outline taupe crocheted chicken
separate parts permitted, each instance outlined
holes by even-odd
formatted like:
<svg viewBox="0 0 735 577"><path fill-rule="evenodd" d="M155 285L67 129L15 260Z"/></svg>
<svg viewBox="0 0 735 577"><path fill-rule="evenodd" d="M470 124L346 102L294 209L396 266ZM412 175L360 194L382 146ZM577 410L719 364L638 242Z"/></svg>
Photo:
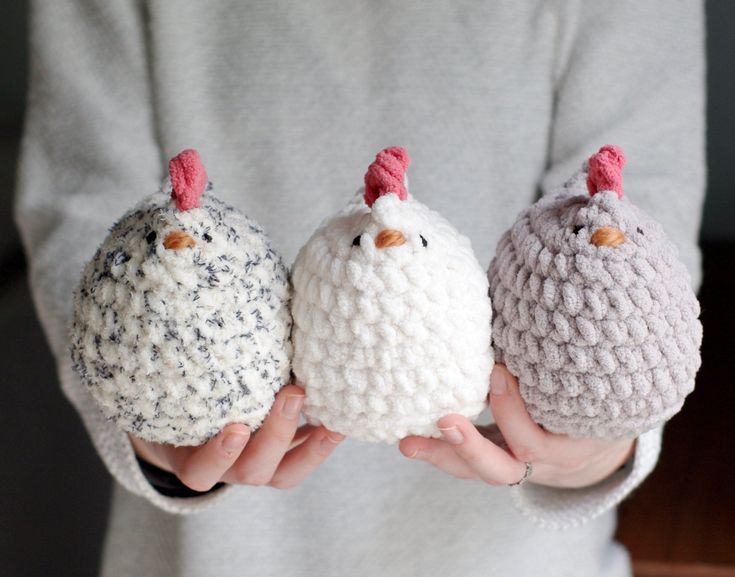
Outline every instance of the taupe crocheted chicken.
<svg viewBox="0 0 735 577"><path fill-rule="evenodd" d="M660 224L631 203L623 193L621 172L625 161L622 149L606 145L556 194L543 198L523 213L501 239L489 271L494 316L493 333L496 358L519 378L520 390L531 416L548 430L577 437L617 438L634 437L660 424L680 410L687 394L692 391L700 360L702 328L698 318L700 309L686 270Z"/></svg>

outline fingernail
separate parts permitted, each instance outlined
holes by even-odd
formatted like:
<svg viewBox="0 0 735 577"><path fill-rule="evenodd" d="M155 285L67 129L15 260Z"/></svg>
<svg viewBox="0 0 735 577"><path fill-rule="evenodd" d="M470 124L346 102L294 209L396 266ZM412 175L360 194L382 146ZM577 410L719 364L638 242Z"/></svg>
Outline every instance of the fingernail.
<svg viewBox="0 0 735 577"><path fill-rule="evenodd" d="M406 455L407 457L412 459L416 457L418 454L420 449L416 448L408 455Z"/></svg>
<svg viewBox="0 0 735 577"><path fill-rule="evenodd" d="M507 390L507 383L506 379L504 375L501 371L496 371L493 375L491 379L491 394L497 396L505 394Z"/></svg>
<svg viewBox="0 0 735 577"><path fill-rule="evenodd" d="M459 429L455 426L445 428L439 428L445 440L449 443L453 445L458 445L462 443L464 439L463 435Z"/></svg>
<svg viewBox="0 0 735 577"><path fill-rule="evenodd" d="M291 420L298 418L304 399L304 395L288 395L284 404L282 408L282 415L288 419Z"/></svg>
<svg viewBox="0 0 735 577"><path fill-rule="evenodd" d="M223 448L229 455L240 450L245 446L248 437L246 434L238 432L229 432L225 434L222 443Z"/></svg>

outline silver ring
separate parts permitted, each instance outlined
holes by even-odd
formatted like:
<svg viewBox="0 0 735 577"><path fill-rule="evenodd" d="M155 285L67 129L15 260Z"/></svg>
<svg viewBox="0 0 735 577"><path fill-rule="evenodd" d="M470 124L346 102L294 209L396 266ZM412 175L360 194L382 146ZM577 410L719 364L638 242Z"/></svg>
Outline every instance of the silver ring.
<svg viewBox="0 0 735 577"><path fill-rule="evenodd" d="M525 471L522 478L516 482L508 484L509 487L519 486L525 483L530 477L533 473L533 465L529 462L524 462L525 466Z"/></svg>

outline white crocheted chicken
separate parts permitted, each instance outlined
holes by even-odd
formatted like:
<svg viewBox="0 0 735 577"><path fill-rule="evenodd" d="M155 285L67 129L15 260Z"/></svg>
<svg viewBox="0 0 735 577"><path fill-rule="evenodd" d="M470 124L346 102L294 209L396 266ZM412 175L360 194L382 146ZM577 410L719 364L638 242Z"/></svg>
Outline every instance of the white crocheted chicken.
<svg viewBox="0 0 735 577"><path fill-rule="evenodd" d="M204 191L212 189L197 151L185 150L169 162L170 186L148 197L116 223L86 268L75 296L75 309L71 340L74 365L104 414L126 431L148 441L178 445L200 445L231 422L240 422L257 429L270 409L276 392L288 381L290 373L290 318L287 270L258 224Z"/></svg>
<svg viewBox="0 0 735 577"><path fill-rule="evenodd" d="M381 151L365 176L365 187L343 211L324 222L298 254L293 270L294 374L306 388L305 413L309 421L362 440L394 442L408 435L440 436L435 422L445 414L458 413L474 419L485 407L492 362L490 342L491 312L487 279L473 253L468 239L457 232L445 219L413 198L406 189L404 176L410 160L403 149L396 147Z"/></svg>

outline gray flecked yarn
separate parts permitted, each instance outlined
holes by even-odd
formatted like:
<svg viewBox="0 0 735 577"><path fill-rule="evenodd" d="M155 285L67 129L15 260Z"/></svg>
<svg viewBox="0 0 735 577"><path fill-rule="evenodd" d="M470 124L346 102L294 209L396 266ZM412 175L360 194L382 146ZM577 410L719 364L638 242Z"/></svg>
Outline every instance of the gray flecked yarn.
<svg viewBox="0 0 735 577"><path fill-rule="evenodd" d="M699 350L702 336L698 302L690 285L690 278L673 245L657 222L612 191L601 191L590 197L583 188L586 175L583 171L571 179L559 194L544 198L522 213L511 229L502 236L489 271L494 317L492 333L497 360L519 377L520 389L531 416L549 431L579 437L616 438L634 437L664 422L681 409L685 396L692 391L700 360ZM615 227L625 234L625 243L614 247L596 246L589 241L593 233L602 226Z"/></svg>
<svg viewBox="0 0 735 577"><path fill-rule="evenodd" d="M290 336L289 288L287 271L279 255L272 249L262 229L253 221L205 191L200 207L180 212L170 197L170 189L149 196L117 222L86 268L76 293L71 351L75 367L104 413L124 430L148 441L178 445L200 445L232 421L257 428L269 411L276 392L287 382L290 372ZM195 240L195 246L174 251L162 245L167 233L182 230Z"/></svg>

